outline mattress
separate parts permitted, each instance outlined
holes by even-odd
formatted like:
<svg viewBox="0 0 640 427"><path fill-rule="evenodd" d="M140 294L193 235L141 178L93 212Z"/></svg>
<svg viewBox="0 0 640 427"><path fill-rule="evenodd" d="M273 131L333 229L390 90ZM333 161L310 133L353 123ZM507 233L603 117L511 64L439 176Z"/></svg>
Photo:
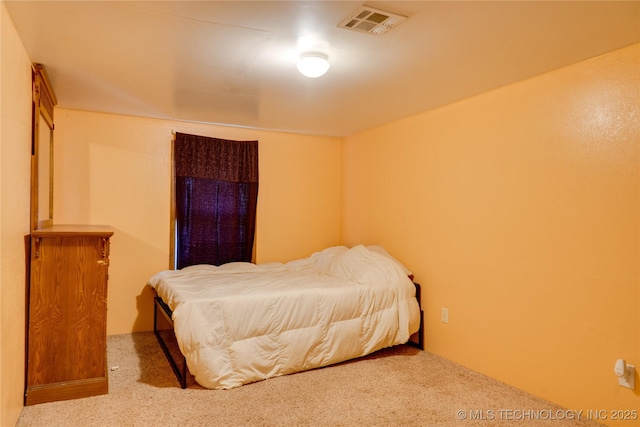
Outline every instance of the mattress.
<svg viewBox="0 0 640 427"><path fill-rule="evenodd" d="M156 273L148 282L173 312L174 331L180 350L186 358L188 369L198 383L206 388L226 389L273 377L325 366L366 355L382 348L405 343L420 327L420 311L415 295L415 288L403 266L391 257L363 245L350 248L339 246L325 249L306 258L285 263L231 263L220 266L199 265Z"/></svg>

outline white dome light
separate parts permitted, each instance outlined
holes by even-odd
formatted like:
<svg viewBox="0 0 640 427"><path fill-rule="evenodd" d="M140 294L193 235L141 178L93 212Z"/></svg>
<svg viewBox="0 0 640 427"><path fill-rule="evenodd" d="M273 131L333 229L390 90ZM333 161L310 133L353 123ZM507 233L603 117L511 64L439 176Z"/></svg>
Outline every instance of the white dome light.
<svg viewBox="0 0 640 427"><path fill-rule="evenodd" d="M301 54L297 66L298 70L304 75L311 78L316 78L325 74L328 70L330 66L327 55L317 52L309 52Z"/></svg>

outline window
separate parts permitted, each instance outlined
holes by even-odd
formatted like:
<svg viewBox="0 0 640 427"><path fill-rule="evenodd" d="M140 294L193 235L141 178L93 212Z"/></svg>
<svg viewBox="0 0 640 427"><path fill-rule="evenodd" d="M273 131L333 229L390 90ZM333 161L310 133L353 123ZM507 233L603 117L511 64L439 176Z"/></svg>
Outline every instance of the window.
<svg viewBox="0 0 640 427"><path fill-rule="evenodd" d="M177 133L174 146L176 239L176 268L180 269L190 265L201 264L219 265L230 262L239 261L252 262L258 187L258 141L232 141L187 134Z"/></svg>

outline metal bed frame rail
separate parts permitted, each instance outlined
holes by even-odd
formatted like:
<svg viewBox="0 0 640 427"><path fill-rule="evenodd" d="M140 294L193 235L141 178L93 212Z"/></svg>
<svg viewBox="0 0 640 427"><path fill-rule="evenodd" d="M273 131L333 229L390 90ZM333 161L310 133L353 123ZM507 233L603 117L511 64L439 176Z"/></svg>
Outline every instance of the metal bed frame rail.
<svg viewBox="0 0 640 427"><path fill-rule="evenodd" d="M158 329L158 309L171 326L170 333L175 338L173 327L172 312L168 306L164 303L160 297L154 297L154 333L172 368L183 390L187 385L187 367L186 358L181 353L181 366L179 366L177 361L173 357L168 345L162 336L161 331L169 331L169 329L163 330Z"/></svg>
<svg viewBox="0 0 640 427"><path fill-rule="evenodd" d="M419 283L413 282L415 286L416 290L416 299L417 299L420 311L420 319L419 330L409 338L408 345L412 346L421 350L424 350L424 312L421 306L421 287Z"/></svg>

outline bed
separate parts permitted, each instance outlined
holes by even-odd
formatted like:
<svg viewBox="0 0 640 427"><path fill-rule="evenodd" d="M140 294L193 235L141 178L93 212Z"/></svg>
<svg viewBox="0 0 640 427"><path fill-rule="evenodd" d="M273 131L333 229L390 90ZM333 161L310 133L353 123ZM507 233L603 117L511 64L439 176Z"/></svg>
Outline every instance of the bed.
<svg viewBox="0 0 640 427"><path fill-rule="evenodd" d="M213 389L227 389L265 379L330 365L366 355L383 348L408 343L421 348L423 315L419 303L419 285L413 282L411 272L378 245L349 247L337 246L314 253L310 257L285 263L256 264L237 262L219 266L196 265L177 270L166 270L153 275L148 282L158 295L154 301L154 331L182 387L186 387L187 370L202 387ZM179 350L179 357L172 353L166 335L168 329ZM163 318L170 328L158 326Z"/></svg>

